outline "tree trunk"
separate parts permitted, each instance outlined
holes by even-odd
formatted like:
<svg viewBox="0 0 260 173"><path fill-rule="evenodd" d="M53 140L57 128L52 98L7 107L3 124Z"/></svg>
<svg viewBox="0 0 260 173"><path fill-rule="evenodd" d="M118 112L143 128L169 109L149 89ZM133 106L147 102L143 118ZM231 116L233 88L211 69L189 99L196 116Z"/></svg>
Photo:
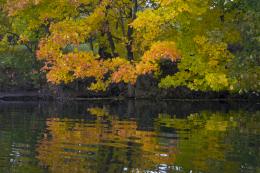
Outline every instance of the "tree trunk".
<svg viewBox="0 0 260 173"><path fill-rule="evenodd" d="M127 56L129 60L133 60L134 59L134 55L132 50L133 38L133 31L134 31L132 27L132 26L129 25L128 27L127 34L128 41L126 45L127 52ZM136 19L136 14L138 9L138 5L137 0L132 0L133 6L131 10L130 11L130 16L132 21Z"/></svg>
<svg viewBox="0 0 260 173"><path fill-rule="evenodd" d="M133 60L134 58L133 49L132 51L133 39L133 35L134 31L132 27L133 26L128 25L127 35L128 41L126 45L127 52L127 56L129 60ZM137 0L132 0L133 6L130 12L131 21L134 21L136 18L136 14L138 9L138 5ZM133 98L135 97L135 86L131 84L128 84L128 97Z"/></svg>
<svg viewBox="0 0 260 173"><path fill-rule="evenodd" d="M108 39L111 50L112 57L115 57L119 55L116 53L114 41L112 35L110 31L108 31L107 34Z"/></svg>
<svg viewBox="0 0 260 173"><path fill-rule="evenodd" d="M128 84L128 91L127 96L130 98L134 98L135 96L135 86L131 84Z"/></svg>

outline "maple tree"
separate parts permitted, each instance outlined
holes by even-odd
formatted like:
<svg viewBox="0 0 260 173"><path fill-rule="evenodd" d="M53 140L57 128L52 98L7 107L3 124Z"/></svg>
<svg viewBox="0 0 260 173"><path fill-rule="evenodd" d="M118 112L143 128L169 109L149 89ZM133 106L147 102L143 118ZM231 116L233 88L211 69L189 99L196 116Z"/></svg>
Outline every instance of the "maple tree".
<svg viewBox="0 0 260 173"><path fill-rule="evenodd" d="M175 44L172 42L156 42L151 46L151 50L145 52L142 58L132 60L132 48L129 52L128 47L132 38L125 38L125 27L133 27L125 25L121 20L122 29L122 34L115 36L113 29L116 29L114 25L110 26L113 21L107 13L111 13L114 12L112 8L121 8L122 4L111 4L115 7L110 7L110 1L102 1L89 16L75 19L70 19L53 24L50 28L50 36L40 42L40 48L37 54L39 58L43 58L47 62L45 70L46 69L50 70L47 76L50 82L57 83L63 82L67 83L79 78L93 77L96 79L96 83L91 84L90 88L94 90L105 90L109 84L114 83L112 82L118 83L122 81L126 83L130 83L134 84L138 75L159 71L158 62L161 58L167 58L172 61L176 61L180 57L177 52ZM81 45L85 43L85 41L91 39L91 51L79 50ZM122 41L120 41L117 45L113 38L126 39L127 43L123 43L125 47L125 52L123 52L121 47ZM65 48L69 45L73 45L73 50L68 52ZM109 44L109 51L104 52L106 45L104 44ZM98 37L98 42L92 40L94 37ZM99 50L95 50L94 44L97 44ZM120 50L117 51L116 46L119 46ZM133 19L133 15L129 20Z"/></svg>
<svg viewBox="0 0 260 173"><path fill-rule="evenodd" d="M257 10L259 2L255 0L251 3L244 0L229 1L197 0L156 0L150 1L142 0L58 0L26 0L22 1L12 0L3 1L4 17L0 18L11 20L11 25L5 24L11 32L15 41L19 44L23 44L41 60L45 62L43 70L47 71L48 81L56 84L69 83L75 80L93 77L96 81L88 86L93 90L105 90L112 83L118 83L122 82L134 85L139 75L152 74L159 76L159 87L166 88L182 86L187 87L193 90L216 91L225 90L246 92L251 91L259 91L259 84L251 81L259 81L259 25L253 21L258 21L259 17ZM168 59L177 65L177 73L164 76L159 75L164 69L159 66L162 59ZM2 36L1 44L5 44L6 37ZM250 27L250 33L245 31Z"/></svg>

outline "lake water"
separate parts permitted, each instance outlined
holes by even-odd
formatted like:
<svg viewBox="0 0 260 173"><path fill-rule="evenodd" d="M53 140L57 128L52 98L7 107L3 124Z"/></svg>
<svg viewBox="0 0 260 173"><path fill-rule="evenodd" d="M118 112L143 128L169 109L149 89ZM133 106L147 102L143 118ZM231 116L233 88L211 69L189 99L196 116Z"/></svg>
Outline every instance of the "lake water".
<svg viewBox="0 0 260 173"><path fill-rule="evenodd" d="M115 173L128 172L139 173L143 172L152 173L162 172L191 173L260 173L260 103L234 102L230 103L224 102L188 102L166 101L159 102L142 100L144 101L101 101L58 103L0 103L0 173Z"/></svg>

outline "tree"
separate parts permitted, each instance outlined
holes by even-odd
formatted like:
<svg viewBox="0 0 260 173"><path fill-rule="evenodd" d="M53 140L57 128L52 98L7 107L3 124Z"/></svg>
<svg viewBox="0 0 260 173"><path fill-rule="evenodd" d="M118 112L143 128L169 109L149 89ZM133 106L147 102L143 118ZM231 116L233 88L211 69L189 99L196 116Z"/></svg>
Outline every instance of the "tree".
<svg viewBox="0 0 260 173"><path fill-rule="evenodd" d="M168 58L174 61L178 58L175 44L170 42L155 43L151 48L151 50L144 54L144 60L140 60L136 62L133 61L132 53L129 48L133 38L132 30L132 26L129 26L135 17L137 2L127 1L123 3L116 1L111 2L107 0L95 5L92 13L84 17L62 21L55 24L51 25L50 31L51 35L47 38L43 39L40 44L40 49L37 56L47 61L46 69L50 70L48 74L48 80L56 84L63 82L67 83L79 78L94 77L97 83L93 83L89 88L96 90L105 90L108 85L112 82L119 82L134 83L138 75L148 73L152 71L158 71L158 65L156 65L156 61L161 58ZM78 50L81 45L86 43L87 40L90 48L90 50ZM67 47L72 45L74 49L70 51L66 51ZM128 27L128 32L131 36L126 36L126 29ZM121 28L116 25L121 25ZM126 16L122 16L124 13ZM95 50L95 44L97 47Z"/></svg>
<svg viewBox="0 0 260 173"><path fill-rule="evenodd" d="M37 1L33 0L20 1L14 0L8 0L4 6L12 22L12 29L17 37L18 42L24 44L34 53L38 46L37 57L47 63L43 69L48 72L47 77L49 81L56 84L69 83L75 80L89 78L95 79L90 88L94 90L104 90L112 83L124 82L134 84L138 76L151 73L155 75L161 81L159 87L166 88L184 86L193 90L214 91L228 90L233 91L259 91L259 84L254 82L259 80L259 37L259 26L253 22L260 18L257 10L259 6L259 1L249 2L242 0L231 1L217 0L189 0L185 1L179 0L156 0L152 1L132 0L85 0L73 1L41 0ZM168 59L177 64L177 73L160 76L164 69L159 67L161 59Z"/></svg>

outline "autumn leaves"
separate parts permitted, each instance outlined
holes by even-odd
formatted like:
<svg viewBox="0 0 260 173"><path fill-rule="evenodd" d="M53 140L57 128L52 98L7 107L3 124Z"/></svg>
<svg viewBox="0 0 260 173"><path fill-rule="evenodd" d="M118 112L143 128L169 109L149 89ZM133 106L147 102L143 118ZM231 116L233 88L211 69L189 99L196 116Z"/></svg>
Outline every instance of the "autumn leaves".
<svg viewBox="0 0 260 173"><path fill-rule="evenodd" d="M93 11L89 16L75 19L70 19L59 22L50 26L50 30L51 34L46 38L41 39L37 56L38 58L46 61L49 65L49 67L43 69L48 71L47 75L48 81L56 84L73 82L74 79L95 78L95 82L90 85L89 89L96 90L104 90L112 83L118 83L122 82L134 84L138 76L154 72L159 72L160 68L158 63L162 59L168 59L175 62L180 56L173 41L160 41L152 43L150 50L144 52L143 56L134 60L128 60L124 53L120 53L117 57L108 58L110 57L103 58L94 50L86 50L80 51L76 48L84 43L89 38L94 38L100 42L95 43L99 50L105 45L112 42L103 32L107 32L113 33L116 26L112 25L114 19L109 18L109 14L114 13L115 7L109 7L108 1L101 1L103 2L93 7ZM126 39L124 35L119 35L119 40L116 44L114 40L112 44L119 48L122 43L122 39ZM68 45L74 45L75 49L68 53L64 51ZM129 18L125 23L121 23L125 28L130 24L131 20ZM110 26L104 31L103 27L107 27ZM118 52L122 52L120 49Z"/></svg>
<svg viewBox="0 0 260 173"><path fill-rule="evenodd" d="M47 72L48 81L56 84L69 83L77 79L94 78L95 82L89 85L90 90L104 90L112 83L118 83L122 82L134 84L138 76L148 74L161 74L165 69L161 68L159 62L163 59L167 59L173 62L177 62L172 68L177 68L174 74L167 74L158 78L159 88L186 87L192 90L215 91L227 90L236 92L259 91L260 86L256 82L260 76L259 63L259 45L258 36L259 28L256 21L259 17L257 10L258 1L249 2L245 0L233 1L191 0L158 0L150 1L128 0L79 0L75 1L59 0L28 0L18 3L13 8L8 4L17 2L17 0L7 0L6 5L11 23L10 27L19 38L18 44L26 45L38 58L46 63L43 69Z"/></svg>

